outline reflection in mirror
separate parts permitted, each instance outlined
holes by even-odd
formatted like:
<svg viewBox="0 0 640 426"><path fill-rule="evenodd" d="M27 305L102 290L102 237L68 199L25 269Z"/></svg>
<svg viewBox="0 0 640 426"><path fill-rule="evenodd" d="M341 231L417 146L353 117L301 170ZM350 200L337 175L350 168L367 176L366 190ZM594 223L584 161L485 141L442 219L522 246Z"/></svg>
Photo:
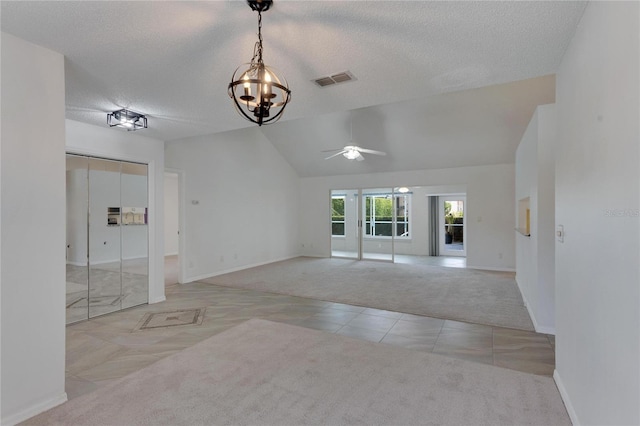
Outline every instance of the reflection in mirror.
<svg viewBox="0 0 640 426"><path fill-rule="evenodd" d="M123 207L122 212L122 225L147 225L147 207Z"/></svg>
<svg viewBox="0 0 640 426"><path fill-rule="evenodd" d="M67 154L66 159L66 306L66 324L88 319L88 295L89 289L87 241L88 193L88 158Z"/></svg>
<svg viewBox="0 0 640 426"><path fill-rule="evenodd" d="M67 159L67 288L66 303L67 323L76 322L148 302L148 238L147 165L136 164L68 154Z"/></svg>
<svg viewBox="0 0 640 426"><path fill-rule="evenodd" d="M121 188L121 202L122 208L121 212L122 254L122 308L143 304L148 302L148 231L147 226L148 220L147 165L128 163L122 163Z"/></svg>
<svg viewBox="0 0 640 426"><path fill-rule="evenodd" d="M121 205L120 184L120 177L121 163L117 161L89 158L89 165L89 318L120 310L122 301L121 288L121 239L119 226L108 226L109 207Z"/></svg>

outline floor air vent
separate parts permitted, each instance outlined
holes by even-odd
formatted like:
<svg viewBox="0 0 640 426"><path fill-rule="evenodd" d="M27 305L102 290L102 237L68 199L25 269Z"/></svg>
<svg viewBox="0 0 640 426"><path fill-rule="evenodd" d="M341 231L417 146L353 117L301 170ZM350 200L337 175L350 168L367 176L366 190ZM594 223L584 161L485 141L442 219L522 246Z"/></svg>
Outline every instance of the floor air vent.
<svg viewBox="0 0 640 426"><path fill-rule="evenodd" d="M320 86L323 87L345 82L352 81L356 80L355 76L349 71L338 73L330 76L322 77L315 79L314 82Z"/></svg>

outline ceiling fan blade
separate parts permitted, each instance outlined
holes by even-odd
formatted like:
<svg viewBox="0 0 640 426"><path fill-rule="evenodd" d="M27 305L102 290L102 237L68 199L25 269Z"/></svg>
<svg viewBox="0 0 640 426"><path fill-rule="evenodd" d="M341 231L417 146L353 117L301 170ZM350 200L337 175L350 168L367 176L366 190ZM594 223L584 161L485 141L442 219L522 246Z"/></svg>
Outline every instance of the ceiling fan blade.
<svg viewBox="0 0 640 426"><path fill-rule="evenodd" d="M336 153L330 156L325 158L325 160L327 160L340 155L344 154L347 151L343 150L341 151Z"/></svg>
<svg viewBox="0 0 640 426"><path fill-rule="evenodd" d="M386 154L385 152L362 148L357 149L361 152L371 154L385 156Z"/></svg>
<svg viewBox="0 0 640 426"><path fill-rule="evenodd" d="M342 151L345 149L341 147L342 148L331 149L327 150L323 150L320 152L327 152Z"/></svg>

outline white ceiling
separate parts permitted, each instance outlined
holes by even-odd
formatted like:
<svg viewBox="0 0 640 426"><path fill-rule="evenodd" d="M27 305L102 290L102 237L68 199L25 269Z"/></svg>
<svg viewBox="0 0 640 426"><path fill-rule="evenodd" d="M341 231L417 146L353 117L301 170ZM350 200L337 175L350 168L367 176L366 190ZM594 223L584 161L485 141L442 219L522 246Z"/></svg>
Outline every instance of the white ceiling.
<svg viewBox="0 0 640 426"><path fill-rule="evenodd" d="M301 176L372 172L513 162L513 152L536 105L554 101L554 77L534 78L554 74L587 3L563 1L495 2L363 1L276 1L272 9L263 14L264 62L281 70L292 90L292 100L280 122L261 129ZM66 90L67 118L106 127L106 113L124 107L149 115L149 125L145 135L167 141L255 126L237 115L226 93L234 69L251 58L257 30L257 15L241 0L218 1L159 1L147 2L83 1L1 2L1 30L66 55ZM365 162L351 162L339 157L327 162L319 151L348 144L350 116L353 120L353 143L390 153L385 157L368 156ZM321 89L311 80L349 69L358 80Z"/></svg>

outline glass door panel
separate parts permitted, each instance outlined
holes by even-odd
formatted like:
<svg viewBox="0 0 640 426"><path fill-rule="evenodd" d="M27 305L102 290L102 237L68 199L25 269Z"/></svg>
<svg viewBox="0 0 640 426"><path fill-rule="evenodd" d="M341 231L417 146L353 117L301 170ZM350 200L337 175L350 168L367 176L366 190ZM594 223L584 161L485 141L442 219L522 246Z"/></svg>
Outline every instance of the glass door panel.
<svg viewBox="0 0 640 426"><path fill-rule="evenodd" d="M121 275L121 187L120 178L121 162L90 158L89 163L89 295L88 299L89 307L89 318L115 311L120 310L122 298Z"/></svg>
<svg viewBox="0 0 640 426"><path fill-rule="evenodd" d="M122 223L120 228L122 239L122 309L148 303L148 226L147 165L128 163L122 163L121 186L121 217Z"/></svg>
<svg viewBox="0 0 640 426"><path fill-rule="evenodd" d="M466 196L439 196L440 236L440 248L439 253L443 256L466 256L466 249L465 244L466 230L464 225Z"/></svg>
<svg viewBox="0 0 640 426"><path fill-rule="evenodd" d="M331 219L332 223L331 248L331 256L336 257L360 259L359 244L358 207L358 190L350 189L344 190L331 190Z"/></svg>
<svg viewBox="0 0 640 426"><path fill-rule="evenodd" d="M88 158L74 155L66 155L66 320L67 324L88 319L88 294L89 290L88 263L88 235L87 228L88 206Z"/></svg>
<svg viewBox="0 0 640 426"><path fill-rule="evenodd" d="M362 205L361 209L362 219L362 259L375 260L393 261L394 257L394 243L396 219L396 213L394 207L394 195L393 188L377 188L362 190Z"/></svg>

